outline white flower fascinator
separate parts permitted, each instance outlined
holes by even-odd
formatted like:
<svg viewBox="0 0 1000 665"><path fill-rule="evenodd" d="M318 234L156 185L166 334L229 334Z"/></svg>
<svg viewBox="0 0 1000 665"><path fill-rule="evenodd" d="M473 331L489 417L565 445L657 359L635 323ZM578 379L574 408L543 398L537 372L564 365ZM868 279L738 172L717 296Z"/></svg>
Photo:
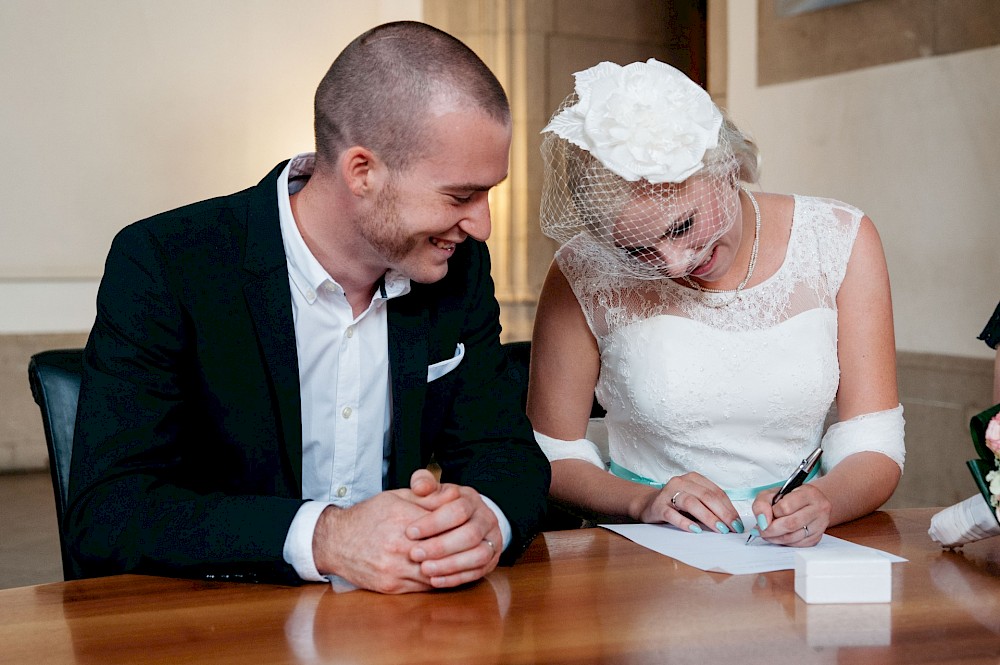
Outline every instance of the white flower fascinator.
<svg viewBox="0 0 1000 665"><path fill-rule="evenodd" d="M623 66L606 61L575 75L577 102L556 114L542 132L551 132L593 155L609 170L630 182L643 179L651 183L680 183L703 168L705 152L718 146L723 116L706 91L678 70L654 59Z"/></svg>
<svg viewBox="0 0 1000 665"><path fill-rule="evenodd" d="M688 275L707 263L717 242L740 219L740 203L736 186L741 167L733 149L734 132L707 93L677 69L652 59L623 66L606 62L576 74L576 88L562 103L544 129L541 150L545 165L540 214L541 232L566 246L591 273L612 280L622 277L649 281Z"/></svg>

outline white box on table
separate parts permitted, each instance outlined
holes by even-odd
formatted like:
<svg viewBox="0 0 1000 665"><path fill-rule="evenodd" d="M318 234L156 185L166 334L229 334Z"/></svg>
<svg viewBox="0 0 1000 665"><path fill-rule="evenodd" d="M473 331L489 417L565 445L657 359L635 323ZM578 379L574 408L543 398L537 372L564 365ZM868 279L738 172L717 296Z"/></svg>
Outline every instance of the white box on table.
<svg viewBox="0 0 1000 665"><path fill-rule="evenodd" d="M826 551L804 550L795 553L795 591L806 603L883 603L891 601L892 581L891 561L877 553L860 551Z"/></svg>

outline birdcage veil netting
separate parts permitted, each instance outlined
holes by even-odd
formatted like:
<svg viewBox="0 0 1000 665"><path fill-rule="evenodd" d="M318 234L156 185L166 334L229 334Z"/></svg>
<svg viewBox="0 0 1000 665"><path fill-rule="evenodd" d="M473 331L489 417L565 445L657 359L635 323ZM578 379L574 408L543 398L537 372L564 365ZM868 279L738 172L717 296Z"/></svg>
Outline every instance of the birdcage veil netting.
<svg viewBox="0 0 1000 665"><path fill-rule="evenodd" d="M577 90L563 101L545 130L542 148L545 171L540 213L542 232L564 245L572 240L574 252L593 264L595 272L644 279L685 276L694 273L709 260L714 243L732 228L740 213L737 185L738 164L725 133L720 133L722 115L701 88L669 66L651 61L622 68L607 62L577 75ZM619 89L598 99L586 85L591 72L614 78ZM669 69L667 78L643 78L654 63L656 76ZM671 98L677 86L687 98L678 104ZM632 81L627 78L631 67L643 67Z"/></svg>

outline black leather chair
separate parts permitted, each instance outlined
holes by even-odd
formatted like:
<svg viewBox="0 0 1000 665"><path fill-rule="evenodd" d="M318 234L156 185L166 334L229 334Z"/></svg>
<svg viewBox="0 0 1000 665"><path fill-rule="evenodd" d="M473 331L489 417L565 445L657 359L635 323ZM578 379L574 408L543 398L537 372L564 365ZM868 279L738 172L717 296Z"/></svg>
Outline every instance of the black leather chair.
<svg viewBox="0 0 1000 665"><path fill-rule="evenodd" d="M45 350L31 357L28 367L28 376L33 398L40 408L49 456L49 463L54 493L62 559L64 579L69 580L76 578L72 571L65 538L64 517L67 505L69 474L75 423L82 371L83 349Z"/></svg>

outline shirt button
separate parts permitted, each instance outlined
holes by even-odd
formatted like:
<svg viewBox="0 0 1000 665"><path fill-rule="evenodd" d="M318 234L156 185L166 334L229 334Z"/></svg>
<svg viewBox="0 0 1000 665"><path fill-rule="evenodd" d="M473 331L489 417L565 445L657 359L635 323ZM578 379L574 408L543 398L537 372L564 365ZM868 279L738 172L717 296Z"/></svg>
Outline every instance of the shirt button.
<svg viewBox="0 0 1000 665"><path fill-rule="evenodd" d="M336 494L338 498L341 498L345 496L347 492L347 488L343 486L342 486L337 489Z"/></svg>
<svg viewBox="0 0 1000 665"><path fill-rule="evenodd" d="M347 419L351 417L352 411L351 407L345 407L342 412L343 419Z"/></svg>
<svg viewBox="0 0 1000 665"><path fill-rule="evenodd" d="M307 299L311 300L316 298L316 293L311 289L310 289L306 291L306 295Z"/></svg>
<svg viewBox="0 0 1000 665"><path fill-rule="evenodd" d="M347 338L352 338L354 334L354 326L349 326L346 330L346 334Z"/></svg>

